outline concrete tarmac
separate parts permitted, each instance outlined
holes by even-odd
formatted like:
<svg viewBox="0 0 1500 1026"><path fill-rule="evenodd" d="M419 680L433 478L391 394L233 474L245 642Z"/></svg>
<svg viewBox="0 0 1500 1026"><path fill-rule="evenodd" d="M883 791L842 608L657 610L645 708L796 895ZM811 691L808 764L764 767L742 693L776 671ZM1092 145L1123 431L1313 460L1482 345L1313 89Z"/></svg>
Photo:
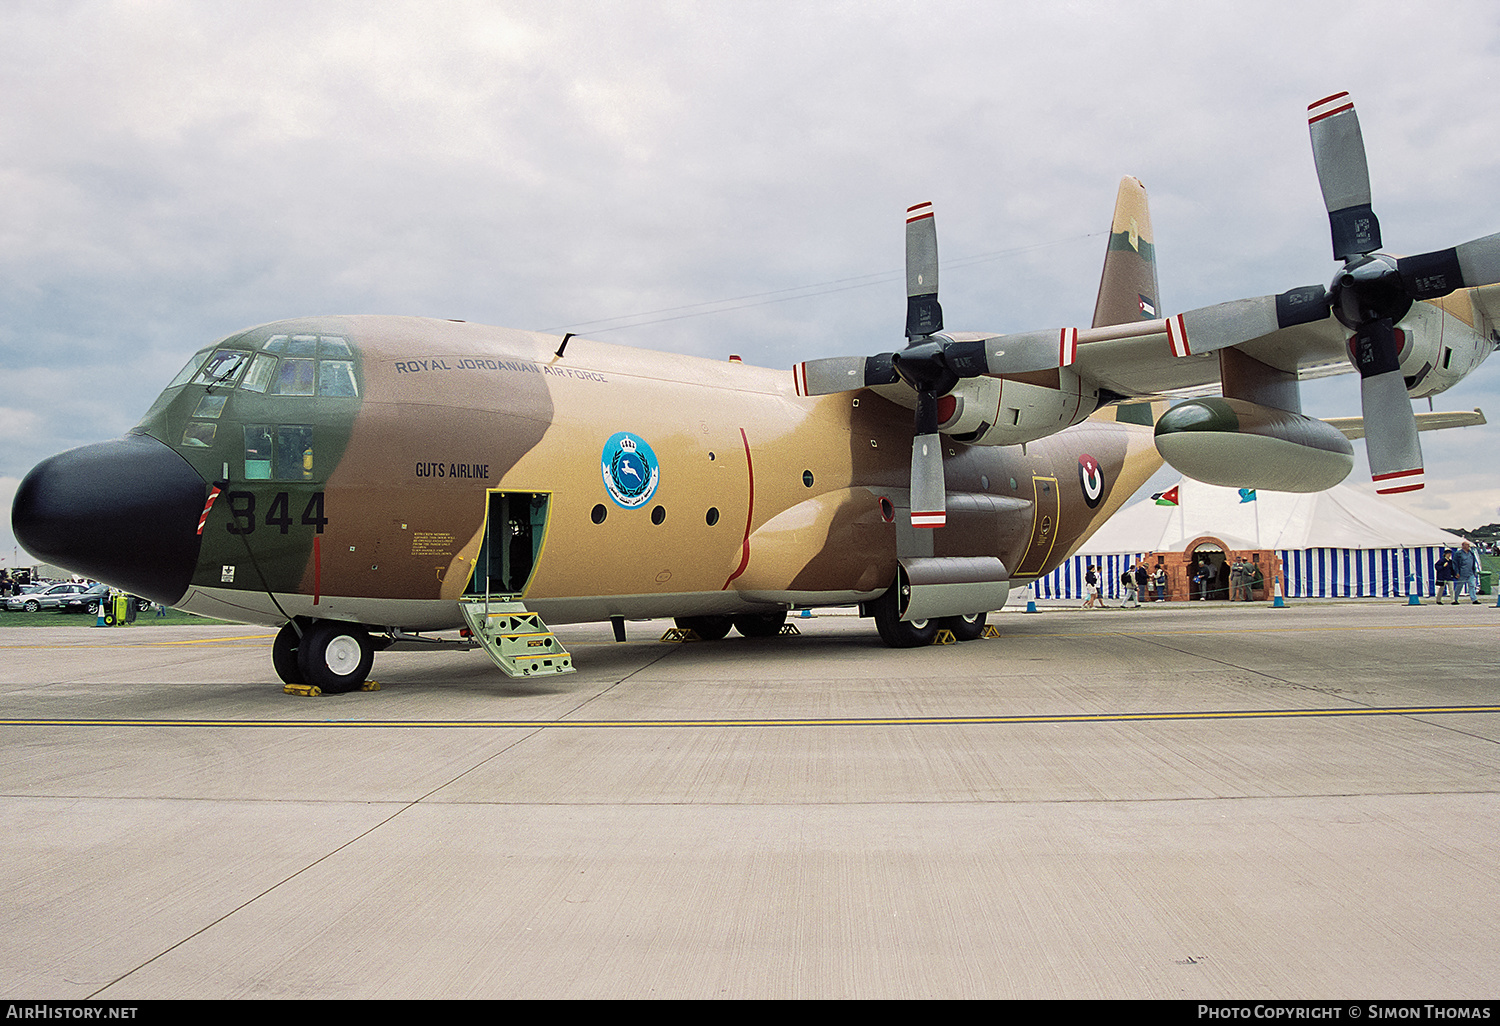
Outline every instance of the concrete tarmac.
<svg viewBox="0 0 1500 1026"><path fill-rule="evenodd" d="M870 622L843 615L794 620L801 637L665 644L663 622L629 624L630 641L614 644L607 624L560 628L579 672L559 678L509 680L478 653L384 653L375 659L380 691L309 699L284 695L270 665L271 631L242 627L0 628L0 995L23 999L270 998L1500 998L1500 609L1369 602L996 614L1002 638L899 652L882 648Z"/></svg>

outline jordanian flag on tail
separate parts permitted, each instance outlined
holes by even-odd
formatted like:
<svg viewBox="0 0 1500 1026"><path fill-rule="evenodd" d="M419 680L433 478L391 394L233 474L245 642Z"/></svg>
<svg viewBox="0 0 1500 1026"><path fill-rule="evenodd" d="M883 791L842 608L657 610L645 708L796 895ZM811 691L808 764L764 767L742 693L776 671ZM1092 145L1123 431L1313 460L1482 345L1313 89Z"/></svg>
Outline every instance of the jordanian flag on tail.
<svg viewBox="0 0 1500 1026"><path fill-rule="evenodd" d="M1179 505L1178 486L1174 487L1164 492L1158 493L1154 493L1152 497L1158 505L1167 506L1175 506Z"/></svg>

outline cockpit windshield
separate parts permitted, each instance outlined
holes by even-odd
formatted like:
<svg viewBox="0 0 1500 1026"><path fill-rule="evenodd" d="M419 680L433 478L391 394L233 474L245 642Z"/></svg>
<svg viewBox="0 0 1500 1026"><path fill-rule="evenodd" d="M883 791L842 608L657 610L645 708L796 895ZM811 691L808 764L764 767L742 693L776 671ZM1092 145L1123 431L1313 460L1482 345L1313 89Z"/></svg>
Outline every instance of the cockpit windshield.
<svg viewBox="0 0 1500 1026"><path fill-rule="evenodd" d="M281 396L357 397L359 393L352 350L347 339L341 336L310 334L278 334L269 336L256 353L237 348L221 347L206 349L197 353L169 384L169 389L191 382L215 389L238 387L242 391Z"/></svg>

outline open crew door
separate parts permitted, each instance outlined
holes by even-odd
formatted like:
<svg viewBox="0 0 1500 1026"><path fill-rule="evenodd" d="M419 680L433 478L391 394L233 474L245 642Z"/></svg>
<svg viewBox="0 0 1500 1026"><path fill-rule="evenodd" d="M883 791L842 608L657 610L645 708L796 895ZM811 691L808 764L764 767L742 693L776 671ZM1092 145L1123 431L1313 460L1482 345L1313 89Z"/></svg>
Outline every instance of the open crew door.
<svg viewBox="0 0 1500 1026"><path fill-rule="evenodd" d="M506 492L488 491L486 523L480 549L474 564L474 571L459 605L467 625L498 667L512 677L573 673L572 658L538 616L526 609L522 601L542 552L551 494L538 492Z"/></svg>

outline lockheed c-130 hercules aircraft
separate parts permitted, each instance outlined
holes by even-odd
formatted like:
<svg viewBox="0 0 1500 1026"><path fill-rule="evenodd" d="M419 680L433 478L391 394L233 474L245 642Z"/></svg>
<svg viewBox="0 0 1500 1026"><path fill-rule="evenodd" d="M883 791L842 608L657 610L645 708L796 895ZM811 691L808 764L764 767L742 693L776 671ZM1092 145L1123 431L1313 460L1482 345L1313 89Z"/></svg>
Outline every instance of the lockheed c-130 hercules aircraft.
<svg viewBox="0 0 1500 1026"><path fill-rule="evenodd" d="M343 692L364 683L378 648L452 645L423 634L468 624L475 639L511 674L567 673L572 661L546 624L635 618L672 617L704 638L778 633L790 608L858 604L890 646L923 645L941 628L975 639L1012 589L1052 570L1166 460L1187 475L1214 483L1313 492L1344 478L1353 452L1341 430L1299 413L1298 379L1353 365L1359 371L1370 468L1380 491L1421 488L1422 463L1411 399L1441 392L1471 372L1494 347L1500 280L1500 234L1414 258L1383 255L1356 112L1344 93L1310 107L1311 140L1340 268L1332 283L1160 317L1151 223L1140 182L1121 183L1092 327L1004 335L944 332L931 205L911 207L907 219L907 347L889 353L807 361L792 373L459 322L378 316L317 317L274 323L232 334L197 352L126 438L72 450L42 462L20 484L13 507L14 533L32 554L163 603L213 616L279 627L272 663L287 683ZM1214 385L1221 394L1168 406L1167 397Z"/></svg>

